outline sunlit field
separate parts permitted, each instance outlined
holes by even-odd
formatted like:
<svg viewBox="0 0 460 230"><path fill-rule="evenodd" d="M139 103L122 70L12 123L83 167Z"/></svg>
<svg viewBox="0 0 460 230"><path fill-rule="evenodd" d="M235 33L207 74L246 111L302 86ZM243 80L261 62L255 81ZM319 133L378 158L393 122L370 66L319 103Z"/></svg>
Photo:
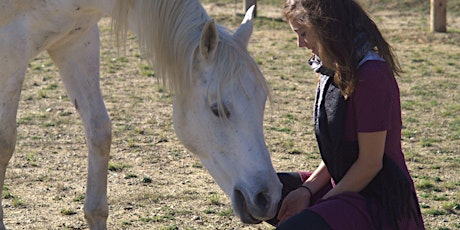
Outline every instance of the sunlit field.
<svg viewBox="0 0 460 230"><path fill-rule="evenodd" d="M113 126L113 141L109 169L109 229L274 229L267 224L245 225L233 214L229 198L220 190L199 160L182 146L174 133L171 116L173 95L158 82L159 78L143 58L136 44L136 37L130 35L125 51L118 53L111 35L110 19L104 18L99 24L102 38L101 63L101 86L104 98ZM414 180L427 229L450 230L460 229L460 154L460 0L448 0L447 33L430 33L429 28L429 1L413 0L398 1L380 0L362 1L394 48L405 72L398 80L401 92L403 122L402 141L407 163ZM8 229L88 229L82 210L85 197L87 153L81 119L67 96L57 70L45 52L34 59L29 66L20 101L18 117L18 138L16 150L8 168L3 193L4 219ZM313 170L319 162L320 158L313 131L312 114L317 78L306 64L310 52L296 47L296 37L281 16L281 1L259 1L258 13L249 47L250 52L261 68L272 90L272 102L267 104L264 124L265 136L275 170L282 171ZM215 21L235 30L243 18L243 2L203 0L203 4Z"/></svg>

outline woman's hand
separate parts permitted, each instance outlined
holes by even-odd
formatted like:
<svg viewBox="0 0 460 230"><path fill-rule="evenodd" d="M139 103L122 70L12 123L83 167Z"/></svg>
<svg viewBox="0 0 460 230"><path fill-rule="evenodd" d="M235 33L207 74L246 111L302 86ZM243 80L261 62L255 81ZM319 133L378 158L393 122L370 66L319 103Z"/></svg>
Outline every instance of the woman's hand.
<svg viewBox="0 0 460 230"><path fill-rule="evenodd" d="M310 203L311 194L310 193L306 188L299 187L299 188L291 192L287 195L283 201L278 214L279 224L280 224L289 218L299 213L303 210L309 207Z"/></svg>

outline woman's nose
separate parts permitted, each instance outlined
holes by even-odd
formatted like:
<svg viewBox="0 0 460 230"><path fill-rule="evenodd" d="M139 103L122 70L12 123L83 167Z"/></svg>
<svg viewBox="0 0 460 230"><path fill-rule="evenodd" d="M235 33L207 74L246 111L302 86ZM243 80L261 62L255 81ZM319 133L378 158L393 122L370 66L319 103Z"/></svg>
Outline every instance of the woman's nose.
<svg viewBox="0 0 460 230"><path fill-rule="evenodd" d="M306 45L304 39L303 39L299 37L297 39L297 43L299 48L307 46Z"/></svg>
<svg viewBox="0 0 460 230"><path fill-rule="evenodd" d="M309 48L308 43L304 40L306 39L300 38L297 39L298 47L300 48L304 48L302 47Z"/></svg>

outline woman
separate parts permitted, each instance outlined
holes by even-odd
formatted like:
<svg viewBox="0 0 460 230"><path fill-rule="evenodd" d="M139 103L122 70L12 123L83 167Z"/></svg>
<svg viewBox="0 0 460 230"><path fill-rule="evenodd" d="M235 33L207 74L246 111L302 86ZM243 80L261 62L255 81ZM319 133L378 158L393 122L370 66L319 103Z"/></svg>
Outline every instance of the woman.
<svg viewBox="0 0 460 230"><path fill-rule="evenodd" d="M284 185L283 192L284 197L276 220L268 221L282 229L367 229L425 229L412 180L407 168L401 146L401 113L399 89L394 75L399 75L402 71L390 46L385 40L377 27L358 3L352 0L286 0L283 13L297 37L298 46L311 50L313 55L308 62L316 73L320 74L314 112L315 132L322 160L319 166L312 174L304 173L279 174L280 179Z"/></svg>

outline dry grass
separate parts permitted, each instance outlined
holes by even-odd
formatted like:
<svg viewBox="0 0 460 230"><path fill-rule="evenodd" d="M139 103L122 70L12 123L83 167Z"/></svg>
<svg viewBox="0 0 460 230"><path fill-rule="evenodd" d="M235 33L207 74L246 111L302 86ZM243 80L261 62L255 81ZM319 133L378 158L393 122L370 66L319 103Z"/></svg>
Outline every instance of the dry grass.
<svg viewBox="0 0 460 230"><path fill-rule="evenodd" d="M171 116L172 96L159 85L153 72L141 58L133 37L129 41L126 55L119 57L110 42L108 20L103 20L100 25L103 43L102 52L102 91L113 125L113 140L109 176L110 229L272 229L264 224L250 226L242 224L232 213L229 200L217 186L198 160L181 146L173 131ZM403 117L403 148L418 191L427 229L458 229L460 208L460 159L459 155L460 129L459 77L460 73L460 18L449 15L449 34L430 34L426 15L420 16L419 11L383 11L375 7L373 14L389 40L395 47L406 72L399 80L402 95ZM23 88L18 117L18 146L9 166L3 191L5 222L10 229L87 229L82 213L86 176L86 150L81 121L67 97L55 68L44 53L31 62ZM266 6L262 3L249 49L260 65L273 90L274 102L267 109L265 124L266 139L275 167L278 171L312 170L320 160L312 129L312 107L316 78L305 64L308 53L295 47L295 38L284 21L279 20L279 7ZM235 29L242 17L233 15L234 5L207 4L208 11L219 22Z"/></svg>

